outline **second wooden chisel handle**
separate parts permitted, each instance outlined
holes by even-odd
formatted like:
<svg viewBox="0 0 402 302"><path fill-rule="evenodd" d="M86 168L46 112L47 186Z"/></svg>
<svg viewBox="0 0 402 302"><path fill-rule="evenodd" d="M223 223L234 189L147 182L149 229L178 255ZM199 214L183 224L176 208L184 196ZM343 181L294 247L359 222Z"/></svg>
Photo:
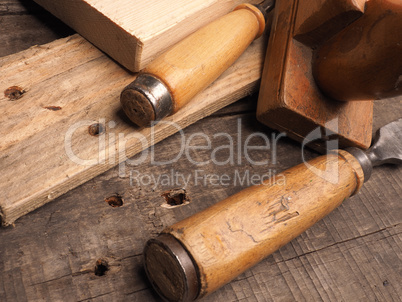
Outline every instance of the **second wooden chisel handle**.
<svg viewBox="0 0 402 302"><path fill-rule="evenodd" d="M176 112L197 94L208 86L236 61L251 43L255 39L263 34L265 27L265 19L263 13L255 6L248 4L242 4L232 12L207 25L186 38L158 57L143 70L135 81L124 89L121 95L121 103L125 112L132 121L140 126L148 126L152 121L161 119L165 116Z"/></svg>
<svg viewBox="0 0 402 302"><path fill-rule="evenodd" d="M146 270L149 278L158 292L169 301L189 301L203 297L224 285L299 235L334 210L346 199L358 191L364 182L364 173L357 159L347 152L339 150L331 154L314 159L306 164L301 164L282 173L287 181L278 183L267 180L264 184L248 188L197 214L166 229L163 234L147 243L144 253Z"/></svg>

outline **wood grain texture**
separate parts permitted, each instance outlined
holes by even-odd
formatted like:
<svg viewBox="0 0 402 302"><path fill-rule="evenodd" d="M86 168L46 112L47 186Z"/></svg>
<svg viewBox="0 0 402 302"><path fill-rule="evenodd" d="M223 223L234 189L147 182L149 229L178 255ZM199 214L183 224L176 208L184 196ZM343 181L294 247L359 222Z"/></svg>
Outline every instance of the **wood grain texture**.
<svg viewBox="0 0 402 302"><path fill-rule="evenodd" d="M204 209L246 188L247 183L226 186L196 185L193 178L186 187L193 201L189 205L172 209L166 208L160 193L175 187L167 184L141 186L127 178L119 177L118 168L113 168L18 220L15 227L0 228L0 301L160 301L151 288L143 272L142 252L145 242L168 226ZM375 169L372 178L357 195L344 202L339 208L293 241L204 300L208 302L223 301L263 302L299 301L399 301L401 296L402 210L402 167L382 166ZM211 162L201 166L192 165L184 156L173 165L152 165L150 157L140 165L128 168L127 173L139 171L143 175L160 175L170 173L172 168L186 175L198 169L202 175L227 173L233 178L236 172L263 175L271 168L278 173L301 162L300 145L286 138L278 140L275 165L271 150L254 150L252 158L257 161L269 158L270 164L262 166L251 165L242 154L240 163L216 165ZM212 139L212 149L229 143L224 137L213 137L217 133L228 132L234 139L234 148L242 147L249 135L260 132L270 137L275 131L255 122L256 100L255 96L229 106L190 126L183 131L186 137L202 132ZM374 103L374 130L402 116L402 98ZM175 134L156 145L158 160L169 160L177 155L177 147L182 141L181 134ZM109 269L104 276L95 276L95 264L100 257L109 261ZM123 197L123 207L112 208L103 199L117 193ZM211 158L210 150L190 151L195 160L208 162ZM16 26L13 35L32 31L27 22L26 26ZM35 39L50 38L49 29L44 25L37 30L46 34ZM16 21L23 25L25 18L36 18L25 11ZM16 39L14 45L21 50L27 45L25 40ZM191 145L204 145L206 140L195 136ZM228 158L223 149L216 158L223 162ZM0 51L10 53L8 45L0 44ZM312 158L318 155L306 150L306 158ZM257 139L255 144L263 147L264 141ZM7 0L16 3L20 1Z"/></svg>
<svg viewBox="0 0 402 302"><path fill-rule="evenodd" d="M1 204L3 224L11 224L18 218L130 157L196 121L248 94L255 88L260 77L265 49L263 39L256 41L235 65L225 73L216 84L200 94L182 111L166 120L172 123L161 123L152 129L137 129L125 120L118 101L120 90L132 80L133 76L111 60L79 36L75 35L44 46L35 47L13 56L2 58L1 64L4 77L0 83L0 90L4 91L11 86L19 86L25 92L19 100L11 101L3 94L0 100L2 112L1 147L2 153L1 168L3 172L1 178ZM106 131L98 137L90 136L87 128L94 123L101 123ZM52 108L60 109L55 112Z"/></svg>
<svg viewBox="0 0 402 302"><path fill-rule="evenodd" d="M283 172L283 179L268 178L262 184L250 187L222 201L207 209L169 227L163 233L171 234L180 241L191 256L199 272L200 284L199 298L209 295L286 244L312 226L335 209L345 200L357 192L363 183L364 179L363 172L357 160L345 151L340 150L339 153L330 154L310 160L307 164L301 164Z"/></svg>
<svg viewBox="0 0 402 302"><path fill-rule="evenodd" d="M200 29L175 45L156 59L145 68L143 72L152 75L161 80L168 88L171 94L173 101L173 113L176 112L188 103L194 96L207 87L221 74L236 61L239 56L245 51L252 41L260 36L265 28L265 22L264 17L260 11L251 6L235 10Z"/></svg>
<svg viewBox="0 0 402 302"><path fill-rule="evenodd" d="M22 0L18 1L12 0L0 0L0 28L1 26L0 37L2 47L0 47L0 57L15 53L26 49L35 44L39 45L51 42L58 38L73 34L75 32L49 13L45 11L38 5L34 2L30 0Z"/></svg>
<svg viewBox="0 0 402 302"><path fill-rule="evenodd" d="M175 44L191 33L232 10L237 5L243 2L257 3L262 2L257 0L251 1L229 0L222 1L214 0L198 0L194 1L178 0L174 1L166 0L137 1L125 0L62 0L58 1L46 0L34 0L51 12L121 64L130 70L137 71L142 69L163 51Z"/></svg>

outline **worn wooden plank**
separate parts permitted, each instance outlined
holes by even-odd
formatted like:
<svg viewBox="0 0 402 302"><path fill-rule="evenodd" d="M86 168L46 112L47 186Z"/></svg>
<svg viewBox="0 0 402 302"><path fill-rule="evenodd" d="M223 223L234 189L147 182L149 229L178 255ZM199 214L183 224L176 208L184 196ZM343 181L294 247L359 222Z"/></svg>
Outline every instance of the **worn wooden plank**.
<svg viewBox="0 0 402 302"><path fill-rule="evenodd" d="M263 39L257 40L240 59L208 89L199 95L183 110L166 120L171 123L160 123L152 129L138 129L126 120L120 108L119 95L122 88L133 80L133 76L83 39L77 35L42 46L35 47L19 54L1 59L2 72L4 76L0 82L0 90L5 91L11 86L19 86L24 92L20 99L12 101L4 93L0 98L0 106L3 113L1 120L1 167L3 171L0 184L2 197L0 203L4 224L9 224L19 217L116 165L120 162L200 119L252 92L260 77L265 49ZM99 122L105 129L105 133L97 137L89 136L88 126Z"/></svg>
<svg viewBox="0 0 402 302"><path fill-rule="evenodd" d="M132 71L138 71L144 68L153 58L191 33L215 19L229 12L238 4L244 2L257 3L262 2L257 0L246 1L236 0L227 0L223 1L213 0L195 0L191 1L183 0L152 0L142 1L120 0L61 0L57 1L45 0L34 0L51 12L121 64Z"/></svg>

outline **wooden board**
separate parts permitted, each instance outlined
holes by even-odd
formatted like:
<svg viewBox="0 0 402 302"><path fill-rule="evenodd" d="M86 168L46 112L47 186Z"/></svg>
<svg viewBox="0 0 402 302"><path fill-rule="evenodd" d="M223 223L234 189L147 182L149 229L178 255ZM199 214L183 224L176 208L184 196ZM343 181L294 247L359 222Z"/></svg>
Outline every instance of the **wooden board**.
<svg viewBox="0 0 402 302"><path fill-rule="evenodd" d="M267 57L261 84L257 113L258 120L268 126L280 131L284 131L295 140L306 143L306 137L319 128L326 133L322 138L316 137L311 141L310 146L321 151L325 151L328 145L329 137L339 139L339 148L356 147L365 149L369 147L371 140L373 109L373 102L369 100L365 101L343 102L336 101L324 95L316 84L312 72L314 45L325 40L330 34L335 34L333 28L339 30L361 15L364 7L362 1L342 0L343 6L340 1L325 0L321 11L311 6L309 0L277 0L273 25L275 32L268 46ZM331 5L335 7L332 11L337 17L328 13ZM295 35L301 40L306 44L301 43L296 39ZM338 7L333 3L338 3L339 7ZM306 19L303 23L302 17ZM329 25L330 29L325 30Z"/></svg>
<svg viewBox="0 0 402 302"><path fill-rule="evenodd" d="M262 2L257 0L252 1L232 0L195 0L191 1L185 0L84 0L34 0L48 10L125 67L132 71L138 71L142 69L157 55L199 28L209 23L213 20L229 12L237 5L244 2L257 3Z"/></svg>
<svg viewBox="0 0 402 302"><path fill-rule="evenodd" d="M159 194L172 186L139 186L130 184L130 178L118 177L118 168L114 168L18 220L15 227L0 228L0 301L10 302L41 301L160 301L150 286L144 273L142 261L142 250L146 240L154 236L165 227L189 216L241 190L246 184L223 186L196 186L192 181L187 187L193 202L185 206L173 209L162 207L164 201ZM402 294L402 281L400 259L402 248L402 205L400 201L402 194L402 167L387 166L376 167L371 180L365 184L360 193L347 201L338 209L308 231L203 301L207 302L224 301L242 302L321 301L399 301ZM256 96L233 104L184 129L186 137L202 132L213 140L213 148L228 144L227 137L212 138L215 134L226 132L234 137L234 149L242 148L248 136L257 132L263 133L270 138L275 132L255 121ZM43 11L33 12L21 6L20 0L0 0L0 5L6 2L18 7L18 13L1 11L1 20L9 20L11 31L0 31L1 40L13 43L0 43L0 53L12 53L26 48L29 42L33 45L54 36L54 29L41 22ZM252 175L264 175L270 168L280 172L300 162L300 145L282 137L277 144L277 163L266 166L250 165L243 156L241 163L218 165L211 163L198 167L190 165L184 156L173 166L177 172L186 174L197 169L204 170L203 174L235 175L236 171L242 175L248 171ZM402 98L374 103L374 130L402 116ZM182 139L180 134L175 134L159 143L155 149L166 159L176 156L174 148ZM145 175L169 173L173 165L152 165L149 159L142 164L131 168ZM121 194L125 202L121 208L111 208L103 199L115 193ZM104 276L95 276L95 264L102 257L109 262L109 269ZM253 150L253 160L271 159L272 150ZM193 155L199 161L210 161L210 152L206 150ZM227 157L224 149L218 159L224 161ZM251 141L263 148L264 140ZM317 155L306 150L308 159Z"/></svg>
<svg viewBox="0 0 402 302"><path fill-rule="evenodd" d="M152 129L138 129L127 120L120 107L119 96L122 88L135 78L77 34L42 46L38 46L0 60L1 71L0 90L5 92L0 97L1 118L0 167L2 171L0 178L0 206L3 226L12 224L16 219L105 171L185 127L252 92L256 87L261 74L265 47L264 39L258 39L236 63L205 91L200 94L182 110L165 120L176 124L160 123ZM88 126L99 122L105 128L105 132L97 138L88 134ZM20 87L23 92L22 97L12 102L7 96L6 90L14 86ZM132 138L136 133L141 134L140 139Z"/></svg>

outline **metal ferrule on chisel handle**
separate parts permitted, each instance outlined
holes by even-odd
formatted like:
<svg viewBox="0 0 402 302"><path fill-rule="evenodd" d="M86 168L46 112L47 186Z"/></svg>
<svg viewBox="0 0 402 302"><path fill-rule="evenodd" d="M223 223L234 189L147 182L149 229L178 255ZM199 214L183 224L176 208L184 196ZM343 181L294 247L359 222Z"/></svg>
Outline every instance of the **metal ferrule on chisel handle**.
<svg viewBox="0 0 402 302"><path fill-rule="evenodd" d="M261 10L250 4L246 3L238 6L235 10L200 29L183 40L159 56L143 70L135 81L123 90L120 100L126 115L136 124L140 126L148 126L152 123L178 111L184 106L196 95L207 87L235 62L254 40L262 35L265 29L265 17ZM260 6L262 10L272 10L274 1L270 0L265 2ZM142 85L149 80L149 88ZM163 90L163 95L159 92Z"/></svg>

